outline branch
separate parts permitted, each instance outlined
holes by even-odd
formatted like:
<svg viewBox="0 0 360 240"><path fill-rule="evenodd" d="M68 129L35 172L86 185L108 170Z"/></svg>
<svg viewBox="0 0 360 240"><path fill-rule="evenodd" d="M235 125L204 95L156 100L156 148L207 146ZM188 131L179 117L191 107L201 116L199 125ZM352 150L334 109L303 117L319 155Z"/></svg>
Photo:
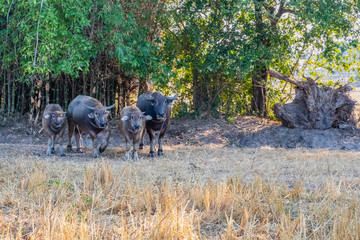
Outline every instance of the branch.
<svg viewBox="0 0 360 240"><path fill-rule="evenodd" d="M36 66L36 57L38 49L39 33L39 29L40 21L41 11L43 6L43 2L44 0L41 1L41 2L39 14L39 17L37 25L36 41L36 46L34 56L33 66Z"/></svg>
<svg viewBox="0 0 360 240"><path fill-rule="evenodd" d="M8 29L9 20L9 16L11 8L13 4L13 0L12 0L9 7L6 18L7 26Z"/></svg>
<svg viewBox="0 0 360 240"><path fill-rule="evenodd" d="M272 69L269 69L267 72L270 76L276 78L290 83L298 87L302 88L304 87L302 83L302 82L295 80L292 79L287 76L280 73Z"/></svg>
<svg viewBox="0 0 360 240"><path fill-rule="evenodd" d="M291 9L288 9L284 7L285 3L286 2L282 0L280 3L280 5L279 10L275 16L276 16L278 22L279 17L280 19L282 15L286 13L295 13L295 11Z"/></svg>
<svg viewBox="0 0 360 240"><path fill-rule="evenodd" d="M269 4L264 4L265 9L266 9L269 11L270 15L270 19L272 27L275 28L279 20L282 16L282 15L286 13L290 13L295 14L295 11L291 9L285 8L285 1L283 0L281 0L280 3L279 9L277 13L276 13L274 17L271 16L275 13L275 8L268 5Z"/></svg>

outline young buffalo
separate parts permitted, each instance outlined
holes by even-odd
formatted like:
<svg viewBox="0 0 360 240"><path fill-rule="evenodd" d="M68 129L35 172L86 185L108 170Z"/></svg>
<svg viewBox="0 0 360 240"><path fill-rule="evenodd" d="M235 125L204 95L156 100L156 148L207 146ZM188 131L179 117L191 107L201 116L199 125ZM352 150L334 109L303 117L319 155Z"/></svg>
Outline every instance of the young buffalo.
<svg viewBox="0 0 360 240"><path fill-rule="evenodd" d="M45 109L42 120L42 125L48 139L48 148L46 154L46 155L50 156L54 152L54 148L56 137L57 136L59 136L58 139L60 147L59 148L60 152L60 156L65 156L63 149L62 142L63 144L63 137L65 130L65 126L64 121L66 113L64 113L62 108L57 104L48 104Z"/></svg>
<svg viewBox="0 0 360 240"><path fill-rule="evenodd" d="M131 152L131 145L130 141L132 141L134 152L133 157L135 161L139 159L137 152L139 148L140 138L143 133L145 129L145 122L153 118L150 116L144 116L140 109L134 106L128 106L124 107L121 113L121 119L120 130L124 137L126 142L126 149L125 160L129 160Z"/></svg>

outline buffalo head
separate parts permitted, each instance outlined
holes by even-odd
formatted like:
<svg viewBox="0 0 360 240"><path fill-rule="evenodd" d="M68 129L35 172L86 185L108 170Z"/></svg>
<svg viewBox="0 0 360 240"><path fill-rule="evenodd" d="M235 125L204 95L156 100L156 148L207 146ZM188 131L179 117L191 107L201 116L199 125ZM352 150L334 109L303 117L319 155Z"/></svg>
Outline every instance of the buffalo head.
<svg viewBox="0 0 360 240"><path fill-rule="evenodd" d="M154 108L156 119L157 120L164 120L166 117L166 112L168 107L173 101L173 100L177 99L177 95L172 96L174 97L165 96L157 92L156 92L151 95L146 96L145 99L148 101L150 101Z"/></svg>
<svg viewBox="0 0 360 240"><path fill-rule="evenodd" d="M115 106L115 104L114 104L110 106L103 106L99 105L94 107L92 107L85 105L85 107L91 110L92 110L88 115L89 118L95 120L96 127L101 128L105 128L107 125L108 119L108 114L111 113L107 110L109 110Z"/></svg>
<svg viewBox="0 0 360 240"><path fill-rule="evenodd" d="M65 115L66 117L66 112L58 111L54 111L52 112L48 112L45 116L44 114L44 118L50 120L50 124L52 128L56 128L57 129L62 127L64 123Z"/></svg>
<svg viewBox="0 0 360 240"><path fill-rule="evenodd" d="M124 122L128 121L130 125L131 129L127 129L133 132L135 132L139 131L142 126L144 120L145 121L152 120L152 117L148 115L145 116L143 112L137 111L130 111L128 114L128 115L122 117L121 120Z"/></svg>

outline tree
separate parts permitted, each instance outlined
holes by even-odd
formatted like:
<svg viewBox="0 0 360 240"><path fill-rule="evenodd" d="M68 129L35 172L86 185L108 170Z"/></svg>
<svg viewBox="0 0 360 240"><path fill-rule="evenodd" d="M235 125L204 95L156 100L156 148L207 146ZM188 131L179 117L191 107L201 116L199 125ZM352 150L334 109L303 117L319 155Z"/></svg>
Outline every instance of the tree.
<svg viewBox="0 0 360 240"><path fill-rule="evenodd" d="M68 102L78 94L88 94L97 98L105 104L116 101L125 104L124 95L119 92L128 92L127 86L132 84L137 78L147 76L151 73L161 73L161 61L157 54L158 46L150 36L157 36L153 33L156 15L162 13L163 5L157 1L138 0L130 1L112 1L108 0L92 1L68 0L62 1L54 0L21 1L15 0L0 0L0 36L2 40L0 46L0 104L11 115L18 108L22 113L30 111L30 120L33 121L46 104L50 102L56 102L66 107ZM125 76L128 84L123 84L119 79ZM24 98L16 98L16 93Z"/></svg>
<svg viewBox="0 0 360 240"><path fill-rule="evenodd" d="M209 90L204 94L205 86L211 85L217 76L221 76L220 84L214 87L223 86L229 78L238 82L251 82L251 112L263 116L267 116L266 97L266 89L268 85L268 69L274 68L283 73L292 76L301 73L301 61L308 56L312 59L324 59L339 65L347 65L340 60L343 53L356 44L356 35L352 38L356 15L359 11L359 6L355 0L349 1L321 1L305 0L301 1L289 0L244 0L230 1L188 0L179 2L175 0L170 11L165 40L165 52L169 55L169 62L173 58L172 63L177 69L184 68L192 80L194 109L198 110L200 105L208 102Z"/></svg>

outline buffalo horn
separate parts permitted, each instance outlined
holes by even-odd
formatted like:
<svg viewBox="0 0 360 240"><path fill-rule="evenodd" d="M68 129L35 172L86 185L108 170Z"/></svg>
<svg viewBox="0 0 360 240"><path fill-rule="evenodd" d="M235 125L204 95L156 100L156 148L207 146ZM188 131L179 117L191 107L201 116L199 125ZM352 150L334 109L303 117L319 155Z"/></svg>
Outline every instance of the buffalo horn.
<svg viewBox="0 0 360 240"><path fill-rule="evenodd" d="M116 104L112 104L114 105L108 106L105 108L108 110L112 108L115 107Z"/></svg>
<svg viewBox="0 0 360 240"><path fill-rule="evenodd" d="M167 96L166 99L169 100L173 100L177 99L177 94L176 94L172 97Z"/></svg>
<svg viewBox="0 0 360 240"><path fill-rule="evenodd" d="M89 107L91 106L84 105L85 107L91 110L95 110L95 107Z"/></svg>

